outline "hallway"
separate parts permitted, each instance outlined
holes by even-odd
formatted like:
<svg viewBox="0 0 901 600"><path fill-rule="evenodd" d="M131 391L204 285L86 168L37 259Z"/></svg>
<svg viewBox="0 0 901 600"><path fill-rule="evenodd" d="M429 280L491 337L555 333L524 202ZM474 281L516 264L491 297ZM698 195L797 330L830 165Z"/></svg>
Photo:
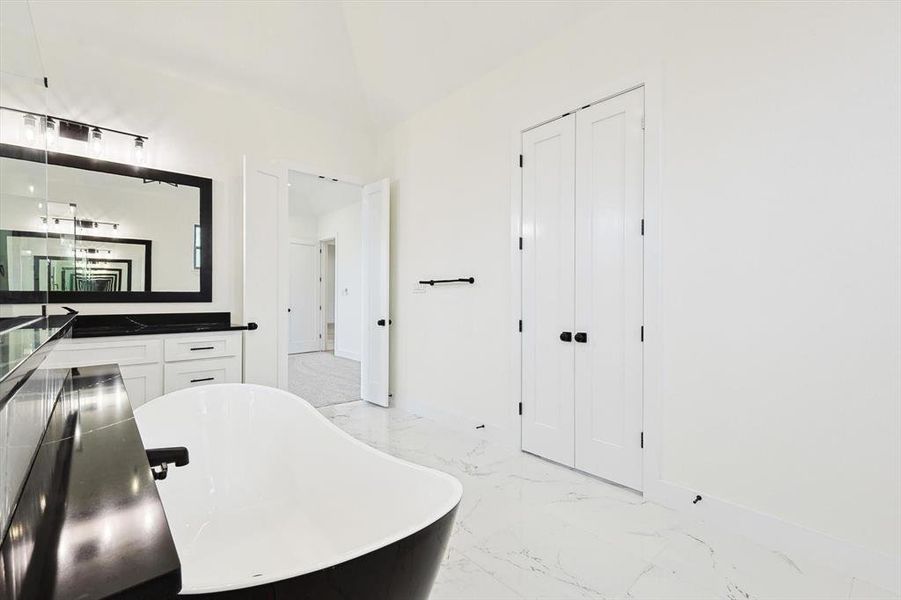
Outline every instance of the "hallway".
<svg viewBox="0 0 901 600"><path fill-rule="evenodd" d="M360 399L360 362L335 356L333 352L309 352L289 355L289 391L301 397L317 408L348 402Z"/></svg>

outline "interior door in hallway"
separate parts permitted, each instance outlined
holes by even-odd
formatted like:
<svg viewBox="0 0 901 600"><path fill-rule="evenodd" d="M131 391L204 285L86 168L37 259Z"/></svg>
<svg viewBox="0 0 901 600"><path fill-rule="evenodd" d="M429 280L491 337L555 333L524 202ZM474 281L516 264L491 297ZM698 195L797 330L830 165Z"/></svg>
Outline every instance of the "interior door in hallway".
<svg viewBox="0 0 901 600"><path fill-rule="evenodd" d="M574 465L574 395L573 386L574 346L572 339L574 316L574 241L575 116L571 114L523 133L522 140L522 336L522 449L569 466Z"/></svg>
<svg viewBox="0 0 901 600"><path fill-rule="evenodd" d="M318 251L316 244L292 240L290 244L289 266L289 353L295 353L315 351L319 349L319 311L316 297L318 285L317 273Z"/></svg>
<svg viewBox="0 0 901 600"><path fill-rule="evenodd" d="M643 89L639 88L576 112L575 291L575 461L576 468L638 490L642 490L642 284L643 262L642 222L643 210Z"/></svg>

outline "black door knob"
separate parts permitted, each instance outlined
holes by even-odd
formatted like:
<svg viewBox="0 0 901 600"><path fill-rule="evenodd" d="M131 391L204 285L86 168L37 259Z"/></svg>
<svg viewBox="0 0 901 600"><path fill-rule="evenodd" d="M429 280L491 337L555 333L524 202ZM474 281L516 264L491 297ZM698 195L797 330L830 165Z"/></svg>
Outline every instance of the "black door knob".
<svg viewBox="0 0 901 600"><path fill-rule="evenodd" d="M587 343L587 339L588 339L587 333L583 332L577 332L574 337L575 341L579 343Z"/></svg>
<svg viewBox="0 0 901 600"><path fill-rule="evenodd" d="M561 332L560 337L559 335L561 341L566 342L571 342L572 340L572 333L568 331L563 331L565 332Z"/></svg>

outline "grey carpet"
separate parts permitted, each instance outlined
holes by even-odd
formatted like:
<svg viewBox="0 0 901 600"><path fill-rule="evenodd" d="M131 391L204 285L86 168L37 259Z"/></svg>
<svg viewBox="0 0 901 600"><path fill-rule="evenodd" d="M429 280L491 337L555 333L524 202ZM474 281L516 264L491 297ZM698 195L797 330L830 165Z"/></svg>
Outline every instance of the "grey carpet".
<svg viewBox="0 0 901 600"><path fill-rule="evenodd" d="M360 399L360 362L338 357L331 352L311 352L289 355L289 390L318 408Z"/></svg>

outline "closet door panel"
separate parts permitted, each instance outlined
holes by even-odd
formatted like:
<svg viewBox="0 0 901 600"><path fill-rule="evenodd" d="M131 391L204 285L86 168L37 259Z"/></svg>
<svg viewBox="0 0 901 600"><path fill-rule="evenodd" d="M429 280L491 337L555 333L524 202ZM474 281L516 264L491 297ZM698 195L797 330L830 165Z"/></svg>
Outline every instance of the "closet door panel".
<svg viewBox="0 0 901 600"><path fill-rule="evenodd" d="M523 133L523 177L522 332L522 449L569 466L574 465L574 397L573 382L574 352L573 343L561 341L561 332L572 331L574 319L574 204L575 116L570 115Z"/></svg>
<svg viewBox="0 0 901 600"><path fill-rule="evenodd" d="M575 468L641 490L642 356L641 332L642 320L642 277L643 247L641 233L643 206L643 90L638 89L579 111L576 118L576 245L575 330L587 333L587 342L575 344Z"/></svg>

